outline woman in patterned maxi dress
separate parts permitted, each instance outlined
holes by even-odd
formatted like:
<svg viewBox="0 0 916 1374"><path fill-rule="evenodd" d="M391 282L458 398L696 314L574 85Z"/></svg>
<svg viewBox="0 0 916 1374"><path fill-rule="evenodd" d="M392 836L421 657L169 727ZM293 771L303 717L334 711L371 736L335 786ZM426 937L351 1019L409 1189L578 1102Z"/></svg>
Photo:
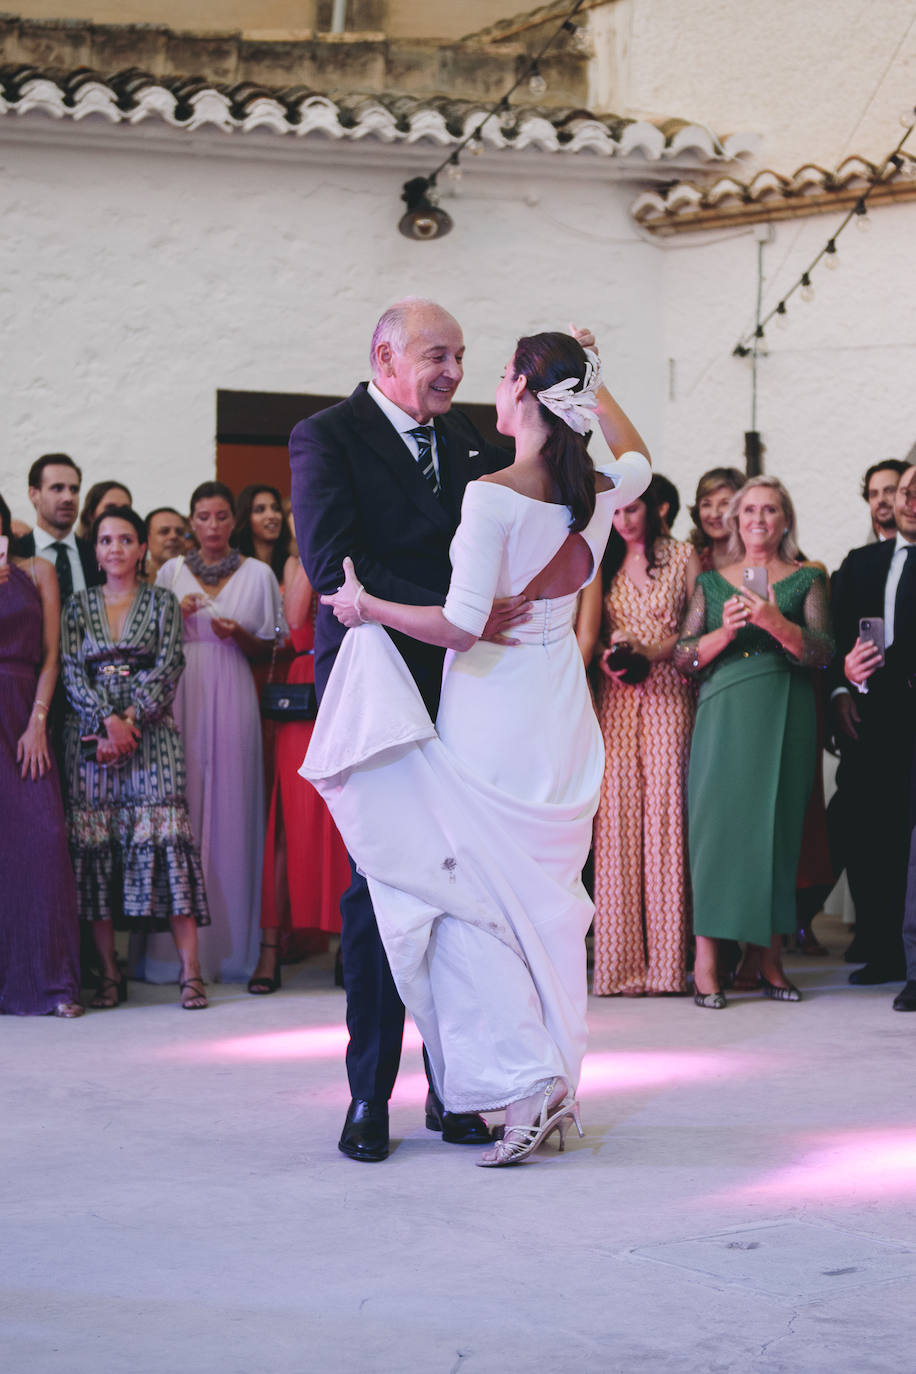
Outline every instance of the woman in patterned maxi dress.
<svg viewBox="0 0 916 1374"><path fill-rule="evenodd" d="M107 577L106 585L73 595L66 604L62 630L63 673L71 709L64 724L70 842L81 919L90 921L103 970L93 1007L114 1007L124 996L124 983L114 956L114 928L171 931L181 957L182 1004L187 1010L207 1007L197 955L197 926L210 924L199 854L192 836L185 793L185 753L170 709L184 665L181 611L172 593L140 582L139 565L145 552L145 526L130 508L114 507L97 518L92 535L96 553ZM82 741L95 737L96 749L88 756Z"/></svg>
<svg viewBox="0 0 916 1374"><path fill-rule="evenodd" d="M595 905L593 991L595 995L677 993L685 990L686 943L690 908L686 843L686 781L695 692L670 662L679 625L699 569L697 554L688 546L663 535L652 490L616 513L601 578L584 592L576 631L587 663L598 649L596 708L606 748L606 769L593 834ZM610 645L624 642L651 660L648 676L639 683L627 683L609 662Z"/></svg>

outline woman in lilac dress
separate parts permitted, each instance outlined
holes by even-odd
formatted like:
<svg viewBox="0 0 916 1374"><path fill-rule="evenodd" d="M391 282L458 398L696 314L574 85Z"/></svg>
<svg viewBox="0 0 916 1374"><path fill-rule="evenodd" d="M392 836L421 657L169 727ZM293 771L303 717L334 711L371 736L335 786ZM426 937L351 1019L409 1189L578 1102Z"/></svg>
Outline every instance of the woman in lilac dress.
<svg viewBox="0 0 916 1374"><path fill-rule="evenodd" d="M56 764L47 739L47 715L58 673L59 593L53 566L41 558L15 560L0 568L0 830L3 836L0 858L0 1013L24 1015L53 1014L66 1019L83 1015L79 999L79 942L75 885L68 852L66 827ZM10 512L0 497L0 534L10 538Z"/></svg>

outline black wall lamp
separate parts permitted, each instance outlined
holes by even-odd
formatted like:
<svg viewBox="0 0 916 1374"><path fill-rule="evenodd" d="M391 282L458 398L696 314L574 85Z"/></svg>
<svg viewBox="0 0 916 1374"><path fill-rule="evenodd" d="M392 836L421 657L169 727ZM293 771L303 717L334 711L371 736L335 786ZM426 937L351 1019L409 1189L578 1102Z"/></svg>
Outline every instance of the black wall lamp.
<svg viewBox="0 0 916 1374"><path fill-rule="evenodd" d="M438 206L438 196L434 179L418 177L404 183L401 199L406 203L407 210L399 222L399 232L406 237L415 240L429 240L442 237L450 232L453 227L453 222L450 216Z"/></svg>

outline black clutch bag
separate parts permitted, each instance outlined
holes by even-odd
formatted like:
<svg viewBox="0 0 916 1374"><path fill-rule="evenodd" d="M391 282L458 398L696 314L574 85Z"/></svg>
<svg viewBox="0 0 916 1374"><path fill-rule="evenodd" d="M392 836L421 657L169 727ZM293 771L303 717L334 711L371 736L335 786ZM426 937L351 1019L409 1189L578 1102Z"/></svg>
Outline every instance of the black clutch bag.
<svg viewBox="0 0 916 1374"><path fill-rule="evenodd" d="M260 705L261 716L267 719L281 723L315 720L317 714L317 702L314 683L287 683L274 681L279 650L282 643L283 634L280 623L276 627L268 679L262 690Z"/></svg>
<svg viewBox="0 0 916 1374"><path fill-rule="evenodd" d="M625 643L615 643L610 646L607 662L607 666L610 670L616 672L623 669L623 681L630 685L637 685L646 679L651 669L651 664L648 658L637 652L629 645Z"/></svg>
<svg viewBox="0 0 916 1374"><path fill-rule="evenodd" d="M264 718L282 723L314 720L317 715L317 702L314 683L279 683L269 682L263 687L260 705L261 714Z"/></svg>

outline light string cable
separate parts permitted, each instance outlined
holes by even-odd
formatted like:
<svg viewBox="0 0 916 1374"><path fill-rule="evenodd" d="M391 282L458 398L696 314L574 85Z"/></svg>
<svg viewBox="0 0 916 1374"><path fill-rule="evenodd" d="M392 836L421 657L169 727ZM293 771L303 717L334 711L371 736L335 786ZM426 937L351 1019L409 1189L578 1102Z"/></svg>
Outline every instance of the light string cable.
<svg viewBox="0 0 916 1374"><path fill-rule="evenodd" d="M891 165L898 171L905 165L901 150L916 129L916 118L908 126L892 152L884 160L866 188L856 201L832 235L790 288L767 314L758 320L755 327L744 334L732 350L734 357L745 357L754 351L764 337L767 324L775 317L785 317L788 301L798 290L811 290L811 275L822 259L833 257L837 251L837 240L852 220L867 215L867 202L872 193L882 184L887 170ZM916 105L911 112L916 116Z"/></svg>
<svg viewBox="0 0 916 1374"><path fill-rule="evenodd" d="M564 32L574 33L578 26L573 23L573 19L585 3L585 0L576 0L557 28L547 39L512 86L492 107L478 124L428 176L417 178L408 184L415 193L422 195L435 187L439 174L449 166L458 167L461 154L470 144L481 140L481 132L485 125L498 114L508 111L510 98L520 86L532 79L540 76L539 65L544 56Z"/></svg>

